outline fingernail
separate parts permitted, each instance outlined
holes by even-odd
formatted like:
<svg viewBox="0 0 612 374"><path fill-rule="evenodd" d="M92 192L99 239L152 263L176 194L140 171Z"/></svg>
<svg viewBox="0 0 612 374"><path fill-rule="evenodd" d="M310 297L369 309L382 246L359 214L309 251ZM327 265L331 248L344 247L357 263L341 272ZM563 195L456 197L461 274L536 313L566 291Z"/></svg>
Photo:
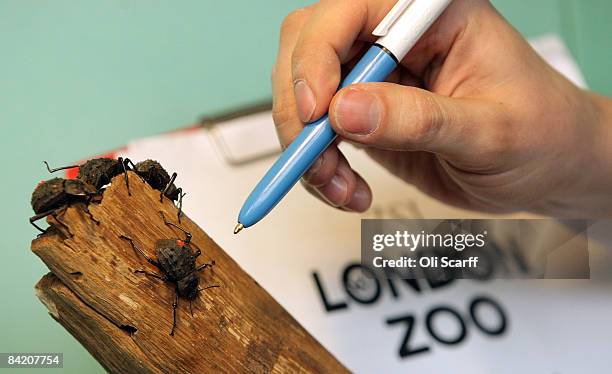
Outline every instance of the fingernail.
<svg viewBox="0 0 612 374"><path fill-rule="evenodd" d="M322 192L329 202L331 204L337 207L343 206L346 202L347 193L348 187L346 180L342 177L336 174L332 178L328 184L324 187Z"/></svg>
<svg viewBox="0 0 612 374"><path fill-rule="evenodd" d="M363 90L349 89L342 93L336 102L334 114L336 124L348 133L363 135L369 134L376 130L379 124L381 111L381 107L377 97Z"/></svg>
<svg viewBox="0 0 612 374"><path fill-rule="evenodd" d="M351 210L358 212L362 212L366 211L369 207L371 203L371 196L369 191L366 187L359 183L356 188L352 198L349 204Z"/></svg>
<svg viewBox="0 0 612 374"><path fill-rule="evenodd" d="M298 114L299 117L302 122L307 123L310 121L315 109L316 104L315 99L313 92L308 85L305 80L297 80L294 84L294 92Z"/></svg>

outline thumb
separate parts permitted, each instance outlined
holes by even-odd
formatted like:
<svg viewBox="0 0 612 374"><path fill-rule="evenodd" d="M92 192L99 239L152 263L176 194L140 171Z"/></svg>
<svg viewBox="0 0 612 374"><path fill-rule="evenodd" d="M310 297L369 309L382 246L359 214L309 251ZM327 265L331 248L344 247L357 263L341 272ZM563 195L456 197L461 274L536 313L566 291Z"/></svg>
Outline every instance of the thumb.
<svg viewBox="0 0 612 374"><path fill-rule="evenodd" d="M334 97L330 107L330 118L335 131L345 139L373 147L390 150L417 151L427 151L449 156L459 156L483 144L485 140L483 134L493 121L489 105L477 100L469 100L455 99L438 95L418 88L388 83L367 83L353 85L342 90Z"/></svg>

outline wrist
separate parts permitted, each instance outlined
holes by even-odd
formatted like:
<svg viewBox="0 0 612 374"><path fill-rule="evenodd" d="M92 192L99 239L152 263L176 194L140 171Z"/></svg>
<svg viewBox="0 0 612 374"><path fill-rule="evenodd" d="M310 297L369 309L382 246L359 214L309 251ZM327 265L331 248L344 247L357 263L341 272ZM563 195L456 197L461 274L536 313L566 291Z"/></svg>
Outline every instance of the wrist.
<svg viewBox="0 0 612 374"><path fill-rule="evenodd" d="M599 144L601 156L601 161L606 168L605 170L612 172L612 99L592 93L588 93L595 107L597 119L597 125L600 131L601 136ZM608 176L612 173L607 173Z"/></svg>
<svg viewBox="0 0 612 374"><path fill-rule="evenodd" d="M612 218L612 100L603 96L590 92L585 92L593 112L593 116L595 124L595 134L592 143L592 151L590 164L585 164L583 170L589 174L588 179L590 183L584 192L586 205L584 212L585 218ZM589 149L584 151L589 153Z"/></svg>
<svg viewBox="0 0 612 374"><path fill-rule="evenodd" d="M535 206L534 212L559 217L591 219L604 218L612 218L612 100L587 91L581 91L579 95L574 96L580 103L576 107L574 126L578 130L573 135L572 139L563 153L568 157L557 166L561 172L562 178L557 181L560 188L551 190L549 197L543 204Z"/></svg>

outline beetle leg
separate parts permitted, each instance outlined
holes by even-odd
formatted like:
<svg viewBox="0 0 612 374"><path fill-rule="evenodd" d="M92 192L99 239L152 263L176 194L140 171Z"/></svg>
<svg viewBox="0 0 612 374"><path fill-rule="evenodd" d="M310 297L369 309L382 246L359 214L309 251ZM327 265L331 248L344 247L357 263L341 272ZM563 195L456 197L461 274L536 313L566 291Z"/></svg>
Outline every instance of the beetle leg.
<svg viewBox="0 0 612 374"><path fill-rule="evenodd" d="M48 212L45 212L41 217L41 214L38 214L34 216L29 219L30 224L40 231L42 233L40 234L44 234L46 231L47 230L43 229L34 222L37 221L45 217L50 214L51 214L52 211Z"/></svg>
<svg viewBox="0 0 612 374"><path fill-rule="evenodd" d="M98 190L94 193L87 193L86 205L89 205L95 199L93 198L101 197L104 191L103 187L102 189Z"/></svg>
<svg viewBox="0 0 612 374"><path fill-rule="evenodd" d="M182 190L182 188L178 188L177 190L179 198L179 204L177 216L178 218L178 222L181 223L182 209L182 204L183 196L187 193L183 193Z"/></svg>
<svg viewBox="0 0 612 374"><path fill-rule="evenodd" d="M221 286L217 285L212 285L202 288L198 287L197 291L200 292L204 291L204 290L212 288L218 288ZM191 300L190 301L191 303Z"/></svg>
<svg viewBox="0 0 612 374"><path fill-rule="evenodd" d="M128 176L127 171L126 164L125 160L121 157L118 157L118 162L121 164L123 171L125 182L128 194L128 196L131 196L131 192L129 186Z"/></svg>
<svg viewBox="0 0 612 374"><path fill-rule="evenodd" d="M40 234L44 234L46 231L34 223L37 221L46 217L50 215L53 215L66 208L66 206L64 206L59 208L40 213L33 216L29 219L30 223L42 233ZM55 220L60 224L70 233L69 228L62 222L56 217L55 216Z"/></svg>
<svg viewBox="0 0 612 374"><path fill-rule="evenodd" d="M199 293L200 292L210 288L218 288L221 286L217 285L212 285L202 288L198 288Z"/></svg>
<svg viewBox="0 0 612 374"><path fill-rule="evenodd" d="M173 309L173 322L170 334L172 336L174 335L174 331L176 326L176 312L178 304L178 293L175 289L175 296L173 304L172 303Z"/></svg>
<svg viewBox="0 0 612 374"><path fill-rule="evenodd" d="M55 220L58 223L64 228L70 237L73 237L74 235L70 230L70 229L65 223L60 220L58 215L62 215L63 216L66 212L69 206L70 205L66 205L64 206L56 209L56 211L52 213L52 216Z"/></svg>
<svg viewBox="0 0 612 374"><path fill-rule="evenodd" d="M143 182L146 182L145 178L141 177L143 176L137 171L136 166L129 158L124 158L123 161L125 165L124 169L124 171L126 166L128 171L129 170L130 170L135 172L140 178Z"/></svg>
<svg viewBox="0 0 612 374"><path fill-rule="evenodd" d="M43 162L46 166L46 167L49 172L49 173L53 173L57 171L69 169L80 167L79 165L74 165L62 167L56 168L51 169L47 161L43 161Z"/></svg>
<svg viewBox="0 0 612 374"><path fill-rule="evenodd" d="M94 218L92 214L89 210L89 205L92 199L93 195L89 195L88 194L87 199L84 209L86 213L93 222L97 225L101 224L100 223L99 221Z"/></svg>
<svg viewBox="0 0 612 374"><path fill-rule="evenodd" d="M131 167L134 171L136 168L136 167L131 160L132 159L127 158L125 158L123 159L125 164L129 167Z"/></svg>
<svg viewBox="0 0 612 374"><path fill-rule="evenodd" d="M164 281L167 281L167 278L161 275L155 273L149 272L145 270L134 270L134 273L139 273L147 275Z"/></svg>
<svg viewBox="0 0 612 374"><path fill-rule="evenodd" d="M46 231L34 223L37 221L41 219L46 217L54 212L55 212L55 210L51 210L41 213L37 214L33 216L29 219L30 224L31 224L40 231L42 232L40 233L45 233Z"/></svg>
<svg viewBox="0 0 612 374"><path fill-rule="evenodd" d="M129 237L124 235L120 235L119 238L129 241L133 249L139 253L151 264L157 267L159 267L159 263L154 260L148 256L137 246L135 244L132 238Z"/></svg>
<svg viewBox="0 0 612 374"><path fill-rule="evenodd" d="M216 264L215 263L214 261L211 263L205 263L197 267L196 266L195 272L203 270L208 267L211 267Z"/></svg>
<svg viewBox="0 0 612 374"><path fill-rule="evenodd" d="M160 211L160 213L165 224L171 226L172 226L182 231L185 235L185 241L184 239L185 244L189 244L190 243L192 238L192 234L181 227L173 223L166 220L164 215L162 211Z"/></svg>
<svg viewBox="0 0 612 374"><path fill-rule="evenodd" d="M191 317L193 317L192 301L192 299L189 299L189 306Z"/></svg>
<svg viewBox="0 0 612 374"><path fill-rule="evenodd" d="M85 212L93 222L97 225L101 224L100 223L100 221L99 221L93 217L92 213L89 210L88 206L85 206L84 210Z"/></svg>
<svg viewBox="0 0 612 374"><path fill-rule="evenodd" d="M177 174L178 173L174 172L171 177L168 183L162 191L161 190L160 197L160 202L163 202L163 199L165 195L174 182L177 176Z"/></svg>

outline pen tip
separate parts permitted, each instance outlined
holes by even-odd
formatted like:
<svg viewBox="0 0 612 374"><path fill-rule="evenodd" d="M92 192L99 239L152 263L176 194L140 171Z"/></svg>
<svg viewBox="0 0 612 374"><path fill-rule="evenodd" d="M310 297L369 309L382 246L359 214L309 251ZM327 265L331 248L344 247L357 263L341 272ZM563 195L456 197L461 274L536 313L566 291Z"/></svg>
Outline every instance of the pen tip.
<svg viewBox="0 0 612 374"><path fill-rule="evenodd" d="M244 230L244 225L240 223L239 223L235 226L234 230L234 234L238 234L243 228Z"/></svg>

